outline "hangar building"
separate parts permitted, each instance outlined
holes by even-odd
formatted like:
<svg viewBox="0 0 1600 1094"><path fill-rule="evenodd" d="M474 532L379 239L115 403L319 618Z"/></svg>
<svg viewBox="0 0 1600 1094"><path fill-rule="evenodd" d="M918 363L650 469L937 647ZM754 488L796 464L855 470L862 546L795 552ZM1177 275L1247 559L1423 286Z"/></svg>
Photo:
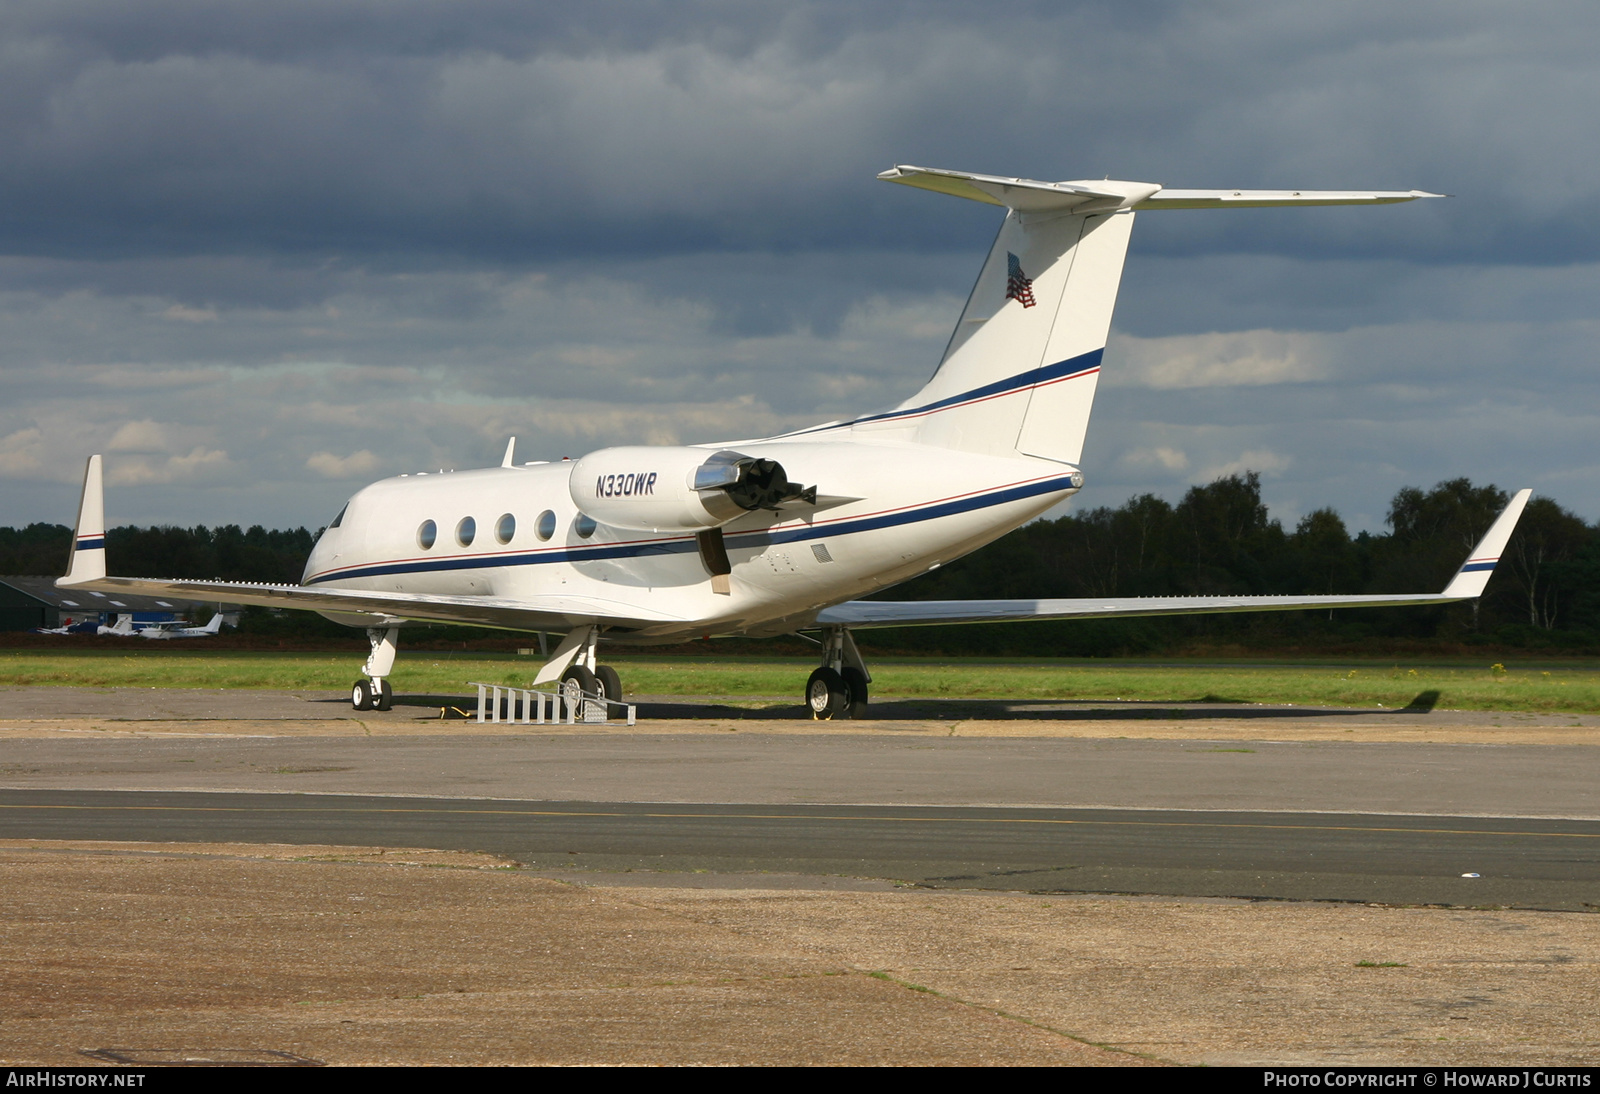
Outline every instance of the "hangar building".
<svg viewBox="0 0 1600 1094"><path fill-rule="evenodd" d="M0 631L22 631L42 627L55 627L89 621L110 625L118 614L132 614L136 624L172 621L212 609L211 602L57 589L54 576L0 575Z"/></svg>

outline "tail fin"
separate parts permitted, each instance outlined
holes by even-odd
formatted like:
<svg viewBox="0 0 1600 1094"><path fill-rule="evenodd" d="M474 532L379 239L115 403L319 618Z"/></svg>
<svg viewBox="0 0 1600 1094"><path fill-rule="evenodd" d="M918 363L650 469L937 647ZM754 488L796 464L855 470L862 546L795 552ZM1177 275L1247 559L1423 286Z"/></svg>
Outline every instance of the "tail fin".
<svg viewBox="0 0 1600 1094"><path fill-rule="evenodd" d="M885 418L914 418L917 440L938 446L999 455L1025 453L1076 465L1080 457L1133 220L1130 206L1160 189L1156 185L1118 182L1042 184L899 167L882 178L1008 207L1008 212L934 376L920 392Z"/></svg>
<svg viewBox="0 0 1600 1094"><path fill-rule="evenodd" d="M103 498L102 459L99 454L89 457L74 535L67 574L57 581L57 586L69 586L102 579L106 576L105 536Z"/></svg>
<svg viewBox="0 0 1600 1094"><path fill-rule="evenodd" d="M201 629L207 634L215 634L219 633L221 626L224 621L224 614L219 612L214 614L210 621Z"/></svg>
<svg viewBox="0 0 1600 1094"><path fill-rule="evenodd" d="M1384 204L1435 196L1421 192L1217 191L1167 190L1156 184L1106 180L1056 183L899 166L878 178L1008 208L1007 215L934 376L920 392L895 410L858 421L857 428L912 426L916 440L937 446L998 455L1027 454L1074 465L1079 463L1136 209L1181 209L1295 205Z"/></svg>

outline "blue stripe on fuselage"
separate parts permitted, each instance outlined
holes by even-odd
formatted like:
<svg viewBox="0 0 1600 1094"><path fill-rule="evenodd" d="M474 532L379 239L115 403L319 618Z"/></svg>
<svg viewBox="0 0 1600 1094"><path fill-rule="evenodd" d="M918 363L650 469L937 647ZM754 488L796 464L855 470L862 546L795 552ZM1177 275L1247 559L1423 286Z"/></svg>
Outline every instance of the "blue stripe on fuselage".
<svg viewBox="0 0 1600 1094"><path fill-rule="evenodd" d="M535 552L456 557L377 564L313 576L304 583L309 586L337 580L407 574L508 567L563 562L580 562L697 553L699 547L692 536L667 540L561 548ZM879 514L820 526L806 526L732 534L725 537L728 548L751 548L845 535L937 519L1071 488L1071 476L1064 476L903 511Z"/></svg>
<svg viewBox="0 0 1600 1094"><path fill-rule="evenodd" d="M1097 349L1070 359L1039 367L925 405L869 415L846 422L816 427L784 435L789 438L815 432L847 428L860 424L894 420L900 418L918 416L1011 392L1024 390L1080 373L1090 372L1100 367L1104 350Z"/></svg>

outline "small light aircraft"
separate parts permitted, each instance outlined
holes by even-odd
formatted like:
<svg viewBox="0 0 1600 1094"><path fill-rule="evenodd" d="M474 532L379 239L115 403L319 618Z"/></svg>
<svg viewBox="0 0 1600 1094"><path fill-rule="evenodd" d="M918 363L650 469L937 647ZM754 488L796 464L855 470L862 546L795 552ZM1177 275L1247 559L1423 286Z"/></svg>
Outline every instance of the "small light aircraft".
<svg viewBox="0 0 1600 1094"><path fill-rule="evenodd" d="M299 586L106 576L101 456L89 457L70 566L61 586L308 609L367 631L372 651L351 691L354 707L388 709L397 638L406 622L438 622L562 634L533 682L615 699L622 689L615 669L596 661L598 643L651 644L714 636L820 632L822 662L806 682L803 698L816 718L855 717L864 712L871 676L850 633L861 628L1005 621L1436 604L1480 596L1530 493L1519 491L1442 593L894 602L857 599L966 555L1073 496L1083 484L1082 451L1134 215L1146 211L1398 203L1440 196L1419 191L1171 190L1155 184L1112 181L1049 182L902 166L879 178L1006 209L1000 230L932 378L898 406L771 437L671 447L618 446L556 463L514 463L514 437L499 468L391 477L355 493L316 542Z"/></svg>
<svg viewBox="0 0 1600 1094"><path fill-rule="evenodd" d="M42 627L38 628L33 628L31 633L46 635L90 634L98 633L101 629L96 620L74 620L69 616L59 627L51 628Z"/></svg>
<svg viewBox="0 0 1600 1094"><path fill-rule="evenodd" d="M226 621L224 613L219 612L214 614L208 623L202 626L179 626L176 622L151 624L144 627L138 633L142 638L157 640L212 637L219 633L221 625Z"/></svg>
<svg viewBox="0 0 1600 1094"><path fill-rule="evenodd" d="M95 633L102 636L130 637L138 633L135 628L132 613L119 613L112 625L100 625Z"/></svg>

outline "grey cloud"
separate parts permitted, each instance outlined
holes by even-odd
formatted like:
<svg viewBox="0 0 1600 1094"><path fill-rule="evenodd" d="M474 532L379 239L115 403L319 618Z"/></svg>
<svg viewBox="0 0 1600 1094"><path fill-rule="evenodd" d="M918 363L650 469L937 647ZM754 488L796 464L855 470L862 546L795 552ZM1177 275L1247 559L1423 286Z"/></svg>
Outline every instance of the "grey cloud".
<svg viewBox="0 0 1600 1094"><path fill-rule="evenodd" d="M1599 242L1593 204L1596 71L1586 50L1600 15L1579 3L1292 6L1261 3L1048 6L887 5L864 16L838 4L582 6L455 4L24 6L6 36L0 132L10 152L0 171L0 238L27 252L97 254L232 250L460 253L502 262L541 253L665 253L730 248L951 245L953 232L982 236L980 220L926 196L875 192L868 175L896 159L1055 178L1110 173L1179 185L1424 186L1460 193L1456 201L1378 220L1344 212L1183 217L1148 245L1173 253L1225 250L1546 262L1593 256Z"/></svg>
<svg viewBox="0 0 1600 1094"><path fill-rule="evenodd" d="M1085 452L1086 504L1115 504L1129 495L1151 489L1168 497L1253 453L1273 456L1253 461L1264 473L1264 494L1283 516L1333 504L1357 528L1381 528L1383 505L1401 485L1424 485L1464 475L1508 488L1530 486L1591 517L1600 512L1600 481L1588 472L1596 463L1592 438L1600 429L1600 375L1593 367L1593 345L1600 326L1592 318L1556 323L1403 323L1296 337L1312 343L1322 376L1272 385L1196 386L1162 391L1118 372L1138 357L1113 339Z"/></svg>
<svg viewBox="0 0 1600 1094"><path fill-rule="evenodd" d="M892 404L916 389L931 369L998 220L996 210L873 182L872 173L897 161L1057 178L1124 176L1181 186L1433 187L1456 198L1375 210L1272 210L1140 216L1116 322L1119 338L1176 339L1119 379L1114 341L1090 439L1088 505L1152 488L1176 496L1191 480L1254 460L1285 513L1336 504L1357 526L1375 527L1394 488L1463 474L1544 488L1583 513L1600 514L1592 466L1593 346L1600 276L1594 7L1580 3L1202 4L736 3L307 3L10 3L0 37L0 495L10 522L70 518L80 461L125 430L113 519L318 524L363 475L494 462L512 432L526 458L558 457L617 442L699 440L785 428ZM1314 347L1316 368L1285 368L1271 347ZM1249 363L1251 385L1227 383L1235 361Z"/></svg>
<svg viewBox="0 0 1600 1094"><path fill-rule="evenodd" d="M67 498L86 454L104 450L124 467L123 490L138 490L144 520L308 521L301 503L323 508L352 487L328 475L365 450L381 473L479 465L497 458L507 434L518 434L525 458L554 458L613 443L702 441L779 431L902 399L930 372L960 298L864 290L827 331L785 326L736 334L720 328L705 302L663 286L684 271L646 263L602 273L569 265L550 272L344 273L324 276L317 297L272 309L240 300L181 308L171 297L151 291L0 291L0 495L8 507L47 504L46 482ZM772 281L764 261L729 254L718 259L729 291L738 289L740 265L752 261ZM199 260L186 276L169 262L168 281L190 285L210 267ZM868 268L892 269L908 258L894 253L866 256ZM305 495L283 494L273 483L305 482ZM24 282L28 260L12 259L11 281Z"/></svg>

